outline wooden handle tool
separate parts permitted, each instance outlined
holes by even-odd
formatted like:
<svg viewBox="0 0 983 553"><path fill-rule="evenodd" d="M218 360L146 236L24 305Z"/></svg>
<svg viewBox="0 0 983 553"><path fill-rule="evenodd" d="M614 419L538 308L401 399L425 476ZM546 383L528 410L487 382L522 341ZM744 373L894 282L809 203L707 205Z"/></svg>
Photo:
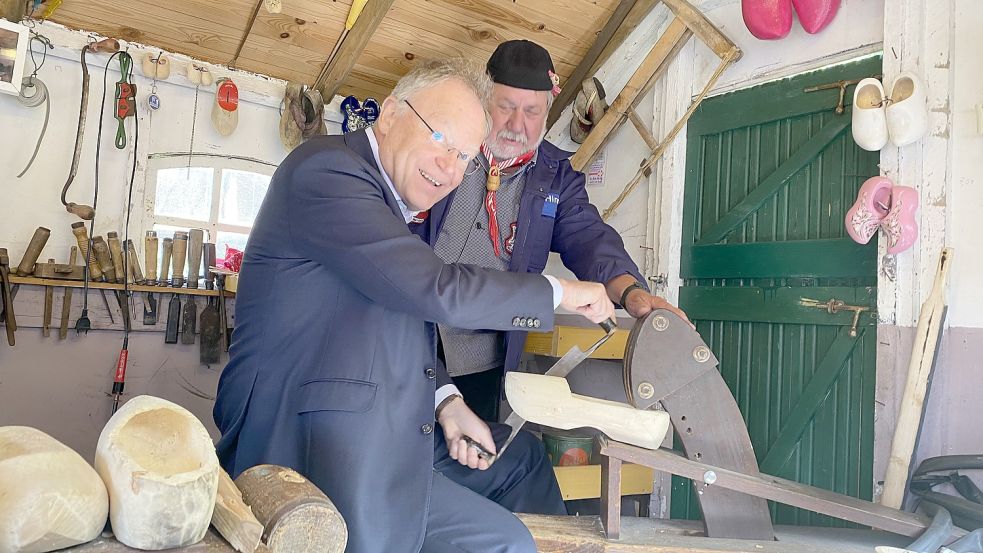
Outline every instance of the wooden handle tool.
<svg viewBox="0 0 983 553"><path fill-rule="evenodd" d="M124 271L124 267L121 243L117 233L112 231L107 233L107 240L110 250L114 267L115 277L116 275L115 281L118 283L123 283L125 278Z"/></svg>
<svg viewBox="0 0 983 553"><path fill-rule="evenodd" d="M126 240L125 244L127 251L129 263L129 268L132 272L133 280L136 284L144 284L144 276L140 266L135 247L132 240Z"/></svg>
<svg viewBox="0 0 983 553"><path fill-rule="evenodd" d="M197 290L201 264L204 233L202 229L190 229L188 245L188 289L193 288Z"/></svg>
<svg viewBox="0 0 983 553"><path fill-rule="evenodd" d="M92 238L93 253L97 262L107 281L114 282L116 278L115 267L113 263L111 253L108 245L104 239L100 236L96 236Z"/></svg>
<svg viewBox="0 0 983 553"><path fill-rule="evenodd" d="M205 243L203 246L203 252L205 267L205 285L207 290L211 290L214 289L214 282L215 276L211 269L216 265L216 245L213 243Z"/></svg>
<svg viewBox="0 0 983 553"><path fill-rule="evenodd" d="M171 262L173 243L173 238L164 238L162 242L162 261L160 269L160 273L158 279L158 285L165 286L169 284L169 271Z"/></svg>
<svg viewBox="0 0 983 553"><path fill-rule="evenodd" d="M52 318L53 304L53 295L54 287L50 286L45 286L44 306L42 326L42 337L49 337ZM53 259L49 259L48 262L53 264L56 261Z"/></svg>
<svg viewBox="0 0 983 553"><path fill-rule="evenodd" d="M38 227L35 232L20 263L16 269L16 275L24 277L29 276L33 274L35 264L50 235L50 230L44 227Z"/></svg>
<svg viewBox="0 0 983 553"><path fill-rule="evenodd" d="M89 255L89 242L88 233L84 222L76 222L71 225L73 233L76 237L83 264L88 263L90 279L101 281L106 279L99 266L95 255Z"/></svg>
<svg viewBox="0 0 983 553"><path fill-rule="evenodd" d="M59 331L59 340L63 340L67 337L68 327L68 323L70 315L73 291L72 287L65 287ZM78 250L77 246L72 246L70 254L69 265L74 266L77 260Z"/></svg>
<svg viewBox="0 0 983 553"><path fill-rule="evenodd" d="M172 284L173 287L182 287L185 281L184 276L184 269L186 258L188 243L188 232L178 231L174 233L172 252L173 267Z"/></svg>
<svg viewBox="0 0 983 553"><path fill-rule="evenodd" d="M156 231L151 230L146 232L145 241L145 254L146 284L152 286L157 284L158 239Z"/></svg>

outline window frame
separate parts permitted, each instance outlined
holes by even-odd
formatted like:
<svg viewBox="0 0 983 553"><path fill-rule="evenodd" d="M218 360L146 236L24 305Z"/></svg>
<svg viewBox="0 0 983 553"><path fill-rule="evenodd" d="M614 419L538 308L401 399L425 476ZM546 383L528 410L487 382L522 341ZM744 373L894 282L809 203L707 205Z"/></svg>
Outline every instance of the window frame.
<svg viewBox="0 0 983 553"><path fill-rule="evenodd" d="M246 171L271 177L278 166L262 161L212 155L184 154L178 155L149 156L147 168L147 184L145 190L145 230L153 230L155 225L161 225L182 228L202 228L206 233L206 242L216 242L219 231L249 235L253 227L218 222L221 204L222 176L225 170ZM211 196L211 208L207 221L171 216L159 215L155 213L158 176L159 170L187 168L212 168L213 174Z"/></svg>

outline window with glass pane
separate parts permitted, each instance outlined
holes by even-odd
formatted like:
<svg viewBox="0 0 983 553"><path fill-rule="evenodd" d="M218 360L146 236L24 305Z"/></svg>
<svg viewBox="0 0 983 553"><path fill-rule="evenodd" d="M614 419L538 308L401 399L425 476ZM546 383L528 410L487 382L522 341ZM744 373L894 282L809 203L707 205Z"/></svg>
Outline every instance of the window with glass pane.
<svg viewBox="0 0 983 553"><path fill-rule="evenodd" d="M228 247L244 250L249 233L269 186L273 167L230 160L211 160L207 163L194 166L166 166L177 162L170 160L156 160L153 192L148 190L148 200L152 199L153 207L152 228L157 231L159 240L173 236L174 231L200 227L206 234L206 241L215 242L218 258L224 258Z"/></svg>

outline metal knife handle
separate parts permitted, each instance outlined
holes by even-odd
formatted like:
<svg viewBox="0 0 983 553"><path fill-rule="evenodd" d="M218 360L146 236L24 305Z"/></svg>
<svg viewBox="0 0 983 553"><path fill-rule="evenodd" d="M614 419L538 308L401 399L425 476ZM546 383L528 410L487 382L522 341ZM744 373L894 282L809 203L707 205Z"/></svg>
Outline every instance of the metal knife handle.
<svg viewBox="0 0 983 553"><path fill-rule="evenodd" d="M464 435L462 439L467 443L469 447L477 450L479 458L488 461L490 464L494 462L496 455L490 452L486 449L478 442L472 438L466 435Z"/></svg>
<svg viewBox="0 0 983 553"><path fill-rule="evenodd" d="M617 329L617 324L614 318L609 318L599 323L601 327L606 333L610 333Z"/></svg>

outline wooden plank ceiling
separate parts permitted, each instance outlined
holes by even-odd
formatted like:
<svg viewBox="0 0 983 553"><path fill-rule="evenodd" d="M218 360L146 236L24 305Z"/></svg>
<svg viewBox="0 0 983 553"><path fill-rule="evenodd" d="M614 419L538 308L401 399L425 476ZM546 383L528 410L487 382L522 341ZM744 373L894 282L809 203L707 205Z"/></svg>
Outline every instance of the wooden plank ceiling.
<svg viewBox="0 0 983 553"><path fill-rule="evenodd" d="M338 93L384 98L398 79L420 58L457 55L469 56L484 61L501 41L526 37L549 49L563 86L611 14L619 0L396 0L369 42ZM223 66L230 62L249 21L257 0L131 0L122 5L118 0L66 0L50 19L69 27L145 44ZM283 13L271 14L261 9L236 64L236 68L283 79L313 83L344 26L351 0L283 0Z"/></svg>

